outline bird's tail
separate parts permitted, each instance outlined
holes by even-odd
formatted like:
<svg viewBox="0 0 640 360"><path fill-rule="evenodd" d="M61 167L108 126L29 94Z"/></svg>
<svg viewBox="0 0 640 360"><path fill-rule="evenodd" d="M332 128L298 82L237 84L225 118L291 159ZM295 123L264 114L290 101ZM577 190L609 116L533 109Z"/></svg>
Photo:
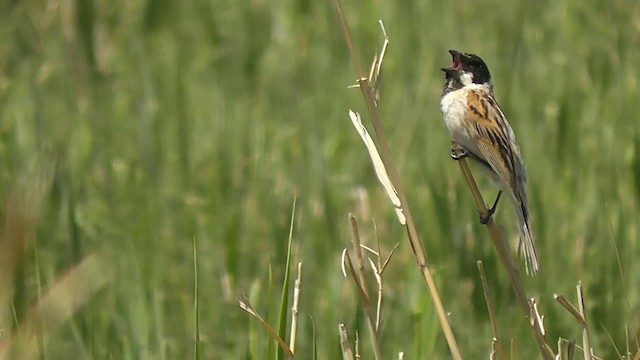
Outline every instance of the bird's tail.
<svg viewBox="0 0 640 360"><path fill-rule="evenodd" d="M520 204L517 206L517 212L520 231L521 232L518 253L519 254L524 250L525 267L528 275L535 276L540 271L540 267L534 238L529 219L528 209L526 204Z"/></svg>

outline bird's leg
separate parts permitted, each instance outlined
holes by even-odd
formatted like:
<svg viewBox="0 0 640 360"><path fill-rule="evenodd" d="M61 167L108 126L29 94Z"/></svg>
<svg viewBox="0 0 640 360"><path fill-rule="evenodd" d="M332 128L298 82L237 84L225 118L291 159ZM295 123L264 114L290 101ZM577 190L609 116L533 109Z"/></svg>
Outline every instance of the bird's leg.
<svg viewBox="0 0 640 360"><path fill-rule="evenodd" d="M488 224L491 220L492 217L495 212L503 191L499 191L499 192L494 202L494 203L490 209L488 209L486 214L480 214L480 223L484 225Z"/></svg>
<svg viewBox="0 0 640 360"><path fill-rule="evenodd" d="M468 156L469 156L468 151L458 144L454 142L451 147L450 154L451 158L455 160L459 160Z"/></svg>

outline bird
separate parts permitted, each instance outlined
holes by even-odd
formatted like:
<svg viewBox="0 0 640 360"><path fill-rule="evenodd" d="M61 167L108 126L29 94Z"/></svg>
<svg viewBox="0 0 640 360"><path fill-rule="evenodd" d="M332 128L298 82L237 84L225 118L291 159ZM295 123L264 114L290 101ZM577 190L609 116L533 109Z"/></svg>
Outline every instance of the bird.
<svg viewBox="0 0 640 360"><path fill-rule="evenodd" d="M496 100L492 78L487 65L478 55L452 50L448 50L452 57L452 63L449 67L440 69L445 73L445 84L442 92L440 104L445 124L452 141L451 156L455 161L467 157L482 169L499 189L496 199L486 215L480 215L480 222L486 225L490 222L503 192L510 200L516 213L520 234L518 253L524 250L525 269L528 275L536 276L541 270L531 224L526 185L527 181L527 172L512 128Z"/></svg>

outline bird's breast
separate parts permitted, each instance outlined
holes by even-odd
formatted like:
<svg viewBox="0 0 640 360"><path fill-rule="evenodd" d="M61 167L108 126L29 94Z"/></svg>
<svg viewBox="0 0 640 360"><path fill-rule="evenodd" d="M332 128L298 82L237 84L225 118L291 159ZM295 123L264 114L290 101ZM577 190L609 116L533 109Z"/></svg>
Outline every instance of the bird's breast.
<svg viewBox="0 0 640 360"><path fill-rule="evenodd" d="M445 124L451 137L462 146L466 146L470 138L468 128L465 124L465 116L467 109L467 95L463 88L448 93L441 98L441 109Z"/></svg>

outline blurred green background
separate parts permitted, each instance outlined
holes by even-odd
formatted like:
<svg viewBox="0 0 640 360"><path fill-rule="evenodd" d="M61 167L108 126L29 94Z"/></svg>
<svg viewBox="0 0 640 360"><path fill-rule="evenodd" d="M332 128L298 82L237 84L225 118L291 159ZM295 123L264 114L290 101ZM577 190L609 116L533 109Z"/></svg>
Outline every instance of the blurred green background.
<svg viewBox="0 0 640 360"><path fill-rule="evenodd" d="M385 253L401 243L386 273L381 338L385 359L402 351L411 359L449 359L449 354L403 230L374 175L368 156L347 116L347 109L364 110L359 90L346 88L356 79L330 1L286 0L218 1L5 1L0 4L0 195L3 205L14 187L28 180L33 167L52 166L51 184L18 282L13 304L16 322L37 297L36 278L45 286L87 254L98 251L116 278L63 327L47 335L44 358L176 359L194 356L193 239L198 241L201 345L203 359L263 359L269 336L236 305L241 292L247 294L258 311L272 320L280 296L292 203L297 195L293 260L304 262L297 358L311 358L314 328L320 359L339 359L337 323L346 323L352 337L359 330L365 359L372 357L357 296L340 271L340 251L351 244L347 213L358 216L365 243L375 245L374 221ZM482 55L492 71L497 98L515 130L529 173L530 205L543 271L540 277L525 279L528 293L538 299L551 344L559 338L578 339L582 336L575 320L553 300L553 293L562 293L575 303L575 284L584 282L593 347L601 358L616 358L636 342L626 336L640 326L639 198L640 194L640 3L636 1L404 1L342 1L366 68L383 40L376 20L384 20L391 42L385 61L380 110L387 136L455 334L465 358L488 358L492 335L475 260L484 259L503 337L515 339L515 359L535 358L536 348L485 230L478 222L475 207L457 165L449 159L449 140L441 119L438 101L444 78L439 68L450 64L449 47ZM514 244L518 233L509 206L502 206L495 217ZM485 198L492 199L496 190L482 182ZM625 276L621 279L616 260L616 246Z"/></svg>

